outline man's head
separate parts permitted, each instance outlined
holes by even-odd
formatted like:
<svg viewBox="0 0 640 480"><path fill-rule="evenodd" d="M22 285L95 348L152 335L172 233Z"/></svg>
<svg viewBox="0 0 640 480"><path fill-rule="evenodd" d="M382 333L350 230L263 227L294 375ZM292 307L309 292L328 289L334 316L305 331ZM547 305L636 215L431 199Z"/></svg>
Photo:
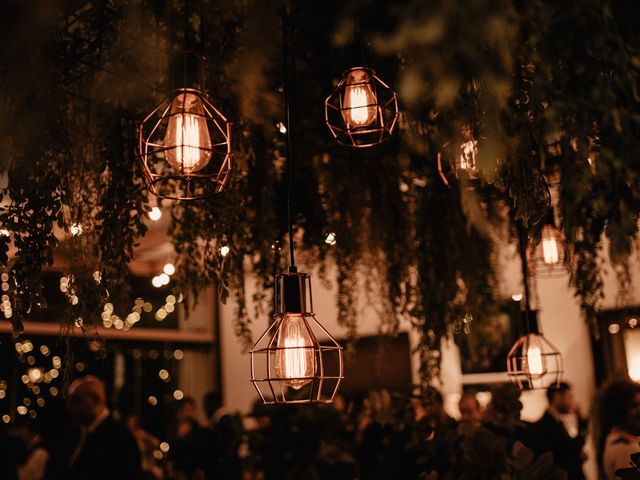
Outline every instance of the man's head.
<svg viewBox="0 0 640 480"><path fill-rule="evenodd" d="M461 396L459 403L459 408L461 415L461 421L475 424L480 423L482 416L482 412L479 401L477 399L475 394L471 393L466 393Z"/></svg>
<svg viewBox="0 0 640 480"><path fill-rule="evenodd" d="M196 409L196 405L195 401L192 397L186 396L181 400L180 400L178 404L177 419L194 419L197 414Z"/></svg>
<svg viewBox="0 0 640 480"><path fill-rule="evenodd" d="M90 426L96 419L106 408L106 396L104 383L99 378L89 375L75 380L70 386L68 392L68 407L71 414L75 421L84 426Z"/></svg>
<svg viewBox="0 0 640 480"><path fill-rule="evenodd" d="M215 391L209 391L203 398L203 405L205 413L207 419L211 419L217 410L222 407L222 397L220 393Z"/></svg>
<svg viewBox="0 0 640 480"><path fill-rule="evenodd" d="M547 398L550 406L562 414L570 413L574 407L574 396L570 385L563 382L559 384L550 386L547 390Z"/></svg>

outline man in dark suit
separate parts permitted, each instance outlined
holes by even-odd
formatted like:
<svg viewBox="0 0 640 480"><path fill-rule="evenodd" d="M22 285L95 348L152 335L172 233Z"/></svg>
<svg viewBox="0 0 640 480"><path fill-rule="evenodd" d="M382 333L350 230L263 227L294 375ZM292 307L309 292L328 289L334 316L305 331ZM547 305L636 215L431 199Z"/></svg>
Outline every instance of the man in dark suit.
<svg viewBox="0 0 640 480"><path fill-rule="evenodd" d="M582 467L585 457L583 451L587 430L587 421L581 417L580 413L575 404L572 390L569 384L564 383L553 385L546 391L549 405L543 416L534 424L536 433L536 453L540 454L546 452L553 453L555 464L567 472L569 480L581 480L585 478ZM575 414L574 423L569 422L571 414Z"/></svg>
<svg viewBox="0 0 640 480"><path fill-rule="evenodd" d="M71 384L68 394L68 407L73 418L80 428L72 437L67 448L61 448L47 473L47 478L71 480L113 480L117 479L138 480L142 479L141 456L136 441L129 431L112 417L106 405L106 397L104 383L96 377L89 375L76 380Z"/></svg>

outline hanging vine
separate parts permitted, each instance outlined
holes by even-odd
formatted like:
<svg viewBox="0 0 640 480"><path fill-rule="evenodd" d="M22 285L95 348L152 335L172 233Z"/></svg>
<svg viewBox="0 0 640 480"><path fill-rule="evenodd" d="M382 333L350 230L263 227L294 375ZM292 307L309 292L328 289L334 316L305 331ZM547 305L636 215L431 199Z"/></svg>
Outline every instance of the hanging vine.
<svg viewBox="0 0 640 480"><path fill-rule="evenodd" d="M467 314L480 321L495 303L497 231L513 219L504 213L510 207L535 240L549 202L548 180L559 178L558 206L568 250L567 266L585 317L593 321L602 290L603 236L608 239L608 258L623 266L631 252L640 213L640 100L640 50L636 33L611 2L571 2L559 6L542 0L522 4L510 1L432 2L427 10L419 0L405 0L401 9L386 2L331 2L294 5L292 53L296 164L293 189L294 230L303 265L318 265L325 282L335 263L338 316L351 338L356 336L363 283L381 313L383 330L394 333L405 318L419 331L424 379L437 373L439 344ZM267 312L275 273L284 268L286 233L283 119L282 72L279 29L281 2L194 0L185 27L183 1L113 1L82 4L65 11L41 1L29 7L13 1L0 15L2 40L21 47L0 51L0 166L4 175L0 211L0 260L11 280L11 321L16 334L42 301L43 272L56 262L65 275L68 301L65 325L95 325L104 302L127 304L128 266L146 229L143 217L151 209L135 159L135 124L172 89L170 64L183 45L186 27L206 56L206 88L233 124L234 174L224 193L206 201L170 204L171 221L168 233L177 257L175 284L191 306L213 281L223 302L231 295L236 305L235 330L245 346L250 343L250 319ZM348 150L333 144L324 124L322 101L345 68L365 62L398 91L402 111L397 134L384 145L368 150ZM478 142L479 182L441 182L435 160L440 156L446 166L454 160L464 131ZM351 44L357 35L366 55L355 59ZM246 299L247 281L257 282L254 299Z"/></svg>

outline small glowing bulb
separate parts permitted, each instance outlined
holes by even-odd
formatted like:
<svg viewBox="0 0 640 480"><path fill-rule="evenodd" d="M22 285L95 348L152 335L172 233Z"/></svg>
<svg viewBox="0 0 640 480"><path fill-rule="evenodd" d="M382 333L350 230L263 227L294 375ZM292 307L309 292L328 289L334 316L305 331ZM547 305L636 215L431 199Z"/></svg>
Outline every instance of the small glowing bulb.
<svg viewBox="0 0 640 480"><path fill-rule="evenodd" d="M332 232L328 234L325 239L325 243L332 246L336 244L337 242L335 233Z"/></svg>
<svg viewBox="0 0 640 480"><path fill-rule="evenodd" d="M376 95L372 87L371 80L368 73L363 69L355 69L350 71L347 77L342 109L343 118L348 128L364 127L372 124L376 118L377 112L377 100Z"/></svg>
<svg viewBox="0 0 640 480"><path fill-rule="evenodd" d="M278 122L276 126L281 134L286 134L287 130L287 129L283 122Z"/></svg>
<svg viewBox="0 0 640 480"><path fill-rule="evenodd" d="M156 206L151 209L151 210L148 214L149 218L153 221L157 221L161 218L162 214L162 212L160 208Z"/></svg>
<svg viewBox="0 0 640 480"><path fill-rule="evenodd" d="M559 259L559 251L558 244L555 233L555 229L552 225L547 225L543 228L542 237L543 259L545 264L552 265L558 263Z"/></svg>
<svg viewBox="0 0 640 480"><path fill-rule="evenodd" d="M514 293L512 296L512 300L518 302L522 300L523 296L523 294L521 293Z"/></svg>
<svg viewBox="0 0 640 480"><path fill-rule="evenodd" d="M202 169L210 162L212 146L203 104L200 98L192 93L183 93L176 96L172 103L166 134L164 139L165 157L168 163L176 170L186 175L194 173Z"/></svg>
<svg viewBox="0 0 640 480"><path fill-rule="evenodd" d="M157 288L161 287L163 285L162 280L160 277L161 276L154 276L151 281L153 286Z"/></svg>
<svg viewBox="0 0 640 480"><path fill-rule="evenodd" d="M158 275L158 277L161 283L161 285L167 285L170 281L170 276L165 273L161 273L163 274Z"/></svg>
<svg viewBox="0 0 640 480"><path fill-rule="evenodd" d="M220 252L221 256L226 257L230 252L230 247L226 245L224 245L220 247Z"/></svg>
<svg viewBox="0 0 640 480"><path fill-rule="evenodd" d="M308 328L301 314L285 314L278 339L275 360L275 371L283 384L297 390L310 383L315 372L315 359L312 339Z"/></svg>
<svg viewBox="0 0 640 480"><path fill-rule="evenodd" d="M37 383L41 381L43 376L43 372L42 369L38 368L29 368L28 372L28 376L31 383Z"/></svg>
<svg viewBox="0 0 640 480"><path fill-rule="evenodd" d="M171 276L172 275L175 273L175 267L173 263L166 263L163 268L163 272L167 275Z"/></svg>
<svg viewBox="0 0 640 480"><path fill-rule="evenodd" d="M81 224L77 223L74 223L70 226L69 231L71 236L77 236L82 234L83 232L83 228Z"/></svg>
<svg viewBox="0 0 640 480"><path fill-rule="evenodd" d="M542 347L539 336L534 334L529 334L528 338L526 354L524 361L525 365L525 371L528 371L529 375L535 378L538 378L542 376L546 373L546 363L542 351Z"/></svg>

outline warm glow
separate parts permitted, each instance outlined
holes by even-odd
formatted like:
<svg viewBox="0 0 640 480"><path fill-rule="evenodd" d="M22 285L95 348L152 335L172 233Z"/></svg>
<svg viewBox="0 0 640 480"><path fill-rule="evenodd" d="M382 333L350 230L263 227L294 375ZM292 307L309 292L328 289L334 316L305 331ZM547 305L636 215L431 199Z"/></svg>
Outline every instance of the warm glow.
<svg viewBox="0 0 640 480"><path fill-rule="evenodd" d="M328 234L325 239L325 243L331 246L334 246L337 242L335 233L332 232Z"/></svg>
<svg viewBox="0 0 640 480"><path fill-rule="evenodd" d="M43 372L42 369L38 368L29 368L28 373L29 379L31 383L37 383L41 381L43 376Z"/></svg>
<svg viewBox="0 0 640 480"><path fill-rule="evenodd" d="M149 218L153 221L157 221L161 218L162 214L162 212L160 208L156 206L152 208L150 212L148 214Z"/></svg>
<svg viewBox="0 0 640 480"><path fill-rule="evenodd" d="M626 329L623 331L624 351L626 359L627 368L629 376L633 381L640 382L640 330L633 328L635 329Z"/></svg>
<svg viewBox="0 0 640 480"><path fill-rule="evenodd" d="M290 379L281 381L284 385L298 389L311 382L311 378L303 378L313 376L315 372L315 364L314 357L313 342L308 329L301 314L285 314L278 339L275 360L275 371L279 378Z"/></svg>
<svg viewBox="0 0 640 480"><path fill-rule="evenodd" d="M163 272L167 275L171 276L172 275L175 273L175 268L174 264L170 263L166 263L163 268Z"/></svg>
<svg viewBox="0 0 640 480"><path fill-rule="evenodd" d="M373 123L376 117L377 111L377 99L368 74L365 70L359 69L355 69L349 73L347 78L343 102L343 107L342 114L345 122L349 128L367 126Z"/></svg>
<svg viewBox="0 0 640 480"><path fill-rule="evenodd" d="M459 161L458 165L458 169L462 171L473 172L476 168L476 158L478 153L477 144L477 140L470 140L462 143L461 148Z"/></svg>
<svg viewBox="0 0 640 480"><path fill-rule="evenodd" d="M559 253L558 244L555 233L555 229L552 225L548 225L544 227L542 234L542 239L543 259L546 264L551 265L558 263L559 259Z"/></svg>
<svg viewBox="0 0 640 480"><path fill-rule="evenodd" d="M636 361L636 362L632 364L628 371L629 375L632 380L637 382L640 381L640 362Z"/></svg>
<svg viewBox="0 0 640 480"><path fill-rule="evenodd" d="M187 175L197 172L206 166L210 160L212 146L202 102L198 96L191 93L184 93L177 96L173 101L171 107L171 113L163 145L169 150L166 150L166 159L173 168Z"/></svg>
<svg viewBox="0 0 640 480"><path fill-rule="evenodd" d="M73 236L77 236L82 234L83 232L83 228L81 224L77 223L74 223L70 226L69 231L72 237Z"/></svg>
<svg viewBox="0 0 640 480"><path fill-rule="evenodd" d="M529 336L524 364L525 370L533 377L540 377L546 373L546 363L543 355L539 337L533 334Z"/></svg>
<svg viewBox="0 0 640 480"><path fill-rule="evenodd" d="M230 247L226 245L224 245L220 247L220 252L221 256L226 257L230 252Z"/></svg>

